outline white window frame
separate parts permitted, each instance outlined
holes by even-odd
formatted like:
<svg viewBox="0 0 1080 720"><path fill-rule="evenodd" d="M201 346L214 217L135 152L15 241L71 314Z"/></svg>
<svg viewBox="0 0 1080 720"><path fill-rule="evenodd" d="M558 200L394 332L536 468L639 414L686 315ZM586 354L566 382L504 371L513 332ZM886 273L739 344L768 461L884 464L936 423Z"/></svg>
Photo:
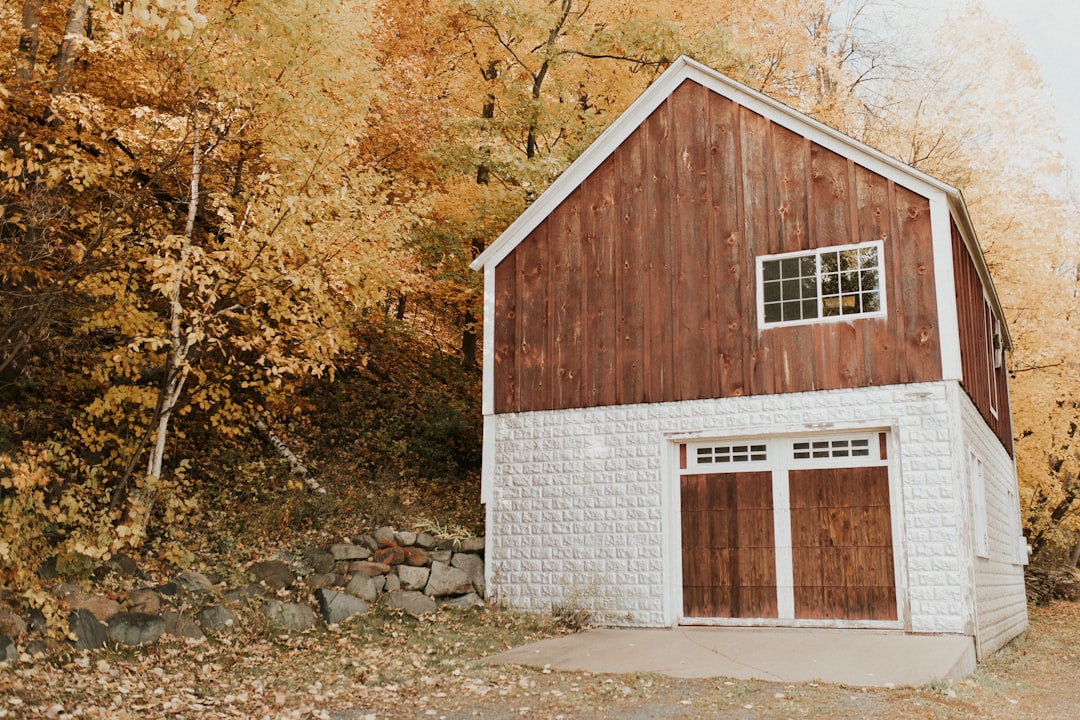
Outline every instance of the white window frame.
<svg viewBox="0 0 1080 720"><path fill-rule="evenodd" d="M855 319L876 318L884 318L887 314L884 272L884 248L881 239L862 243L827 246L815 249L778 254L758 256L756 260L756 303L760 329L832 322L850 322ZM877 270L878 280L879 309L875 311L826 316L823 312L821 287L822 279L820 258L823 253L838 252L863 249L872 247L877 249L878 266ZM786 321L782 320L769 322L765 320L764 268L765 262L804 257L814 256L816 265L816 283L817 317Z"/></svg>
<svg viewBox="0 0 1080 720"><path fill-rule="evenodd" d="M988 400L989 411L994 418L998 418L998 400L999 388L997 371L1003 363L1003 352L1000 330L1000 325L989 300L984 295L984 327L987 342Z"/></svg>
<svg viewBox="0 0 1080 720"><path fill-rule="evenodd" d="M974 542L976 556L980 558L989 558L989 530L985 472L982 461L973 450L969 450L968 462L969 478L971 483Z"/></svg>

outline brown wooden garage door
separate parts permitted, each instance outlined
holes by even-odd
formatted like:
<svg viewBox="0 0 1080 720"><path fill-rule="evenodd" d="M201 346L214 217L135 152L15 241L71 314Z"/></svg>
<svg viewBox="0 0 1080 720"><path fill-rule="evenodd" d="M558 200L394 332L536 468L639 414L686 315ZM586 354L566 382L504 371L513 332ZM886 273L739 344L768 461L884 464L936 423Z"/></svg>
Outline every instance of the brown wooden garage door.
<svg viewBox="0 0 1080 720"><path fill-rule="evenodd" d="M773 511L772 474L768 471L686 475L681 477L681 500L684 616L707 618L777 618L776 568Z"/></svg>
<svg viewBox="0 0 1080 720"><path fill-rule="evenodd" d="M863 620L893 620L897 618L889 494L888 469L884 466L853 468L831 468L792 470L789 474L795 618Z"/></svg>

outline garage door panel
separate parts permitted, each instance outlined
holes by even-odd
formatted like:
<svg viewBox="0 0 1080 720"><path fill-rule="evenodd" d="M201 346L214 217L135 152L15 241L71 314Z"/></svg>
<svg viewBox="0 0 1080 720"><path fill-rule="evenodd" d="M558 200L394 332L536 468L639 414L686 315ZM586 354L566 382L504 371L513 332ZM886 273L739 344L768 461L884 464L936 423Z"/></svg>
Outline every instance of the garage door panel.
<svg viewBox="0 0 1080 720"><path fill-rule="evenodd" d="M776 617L775 543L774 539L771 472L744 472L688 475L681 478L684 605L684 615L688 617Z"/></svg>
<svg viewBox="0 0 1080 720"><path fill-rule="evenodd" d="M791 505L808 506L819 498L829 503L816 517L809 511L791 512L792 539L799 538L802 547L793 548L793 584L795 588L795 613L798 618L841 618L855 620L896 620L895 587L891 534L891 515L888 503L888 470L883 465L859 468L824 468L789 471ZM823 589L820 603L816 602L816 593L808 590L819 586ZM819 566L821 575L813 577Z"/></svg>

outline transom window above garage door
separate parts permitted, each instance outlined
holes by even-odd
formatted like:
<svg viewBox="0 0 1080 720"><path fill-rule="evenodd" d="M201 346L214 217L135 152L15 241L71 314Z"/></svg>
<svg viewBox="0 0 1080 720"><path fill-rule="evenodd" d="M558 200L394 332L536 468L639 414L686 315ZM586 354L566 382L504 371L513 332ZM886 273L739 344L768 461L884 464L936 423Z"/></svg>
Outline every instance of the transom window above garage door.
<svg viewBox="0 0 1080 720"><path fill-rule="evenodd" d="M884 289L881 268L883 244L879 241L854 245L836 246L788 254L759 257L757 265L758 277L758 308L762 327L785 324L847 319L853 316L875 316L884 314Z"/></svg>
<svg viewBox="0 0 1080 720"><path fill-rule="evenodd" d="M680 444L680 470L687 473L709 473L782 467L855 466L883 464L887 459L886 433L881 430L856 433L836 433L817 436L788 436L739 440L715 440Z"/></svg>

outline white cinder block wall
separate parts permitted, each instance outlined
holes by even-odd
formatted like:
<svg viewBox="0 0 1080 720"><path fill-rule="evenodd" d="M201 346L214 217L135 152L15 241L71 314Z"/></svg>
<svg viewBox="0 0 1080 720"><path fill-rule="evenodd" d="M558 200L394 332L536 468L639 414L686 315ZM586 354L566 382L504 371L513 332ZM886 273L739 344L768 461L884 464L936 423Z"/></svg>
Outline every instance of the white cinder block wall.
<svg viewBox="0 0 1080 720"><path fill-rule="evenodd" d="M959 440L959 389L954 381L833 391L499 415L488 419L495 440L486 442L487 484L487 560L489 596L524 610L547 612L559 604L588 608L609 623L642 626L675 625L681 614L679 587L677 442L696 439L753 437L860 430L887 430L890 434L889 458L894 538L902 626L912 632L972 634L974 626L971 556L966 528L962 468L956 468L953 449Z"/></svg>
<svg viewBox="0 0 1080 720"><path fill-rule="evenodd" d="M981 660L997 650L1027 627L1026 599L1023 566L1026 562L1026 551L1023 539L1015 465L1012 459L985 423L968 397L960 390L958 404L963 429L962 458L969 463L972 452L982 460L987 536L987 551L985 556L975 556L972 568L972 580L975 608L977 657ZM969 509L964 516L974 538L976 508L973 499L969 499ZM965 473L967 477L966 492L972 493L972 468L966 467Z"/></svg>

